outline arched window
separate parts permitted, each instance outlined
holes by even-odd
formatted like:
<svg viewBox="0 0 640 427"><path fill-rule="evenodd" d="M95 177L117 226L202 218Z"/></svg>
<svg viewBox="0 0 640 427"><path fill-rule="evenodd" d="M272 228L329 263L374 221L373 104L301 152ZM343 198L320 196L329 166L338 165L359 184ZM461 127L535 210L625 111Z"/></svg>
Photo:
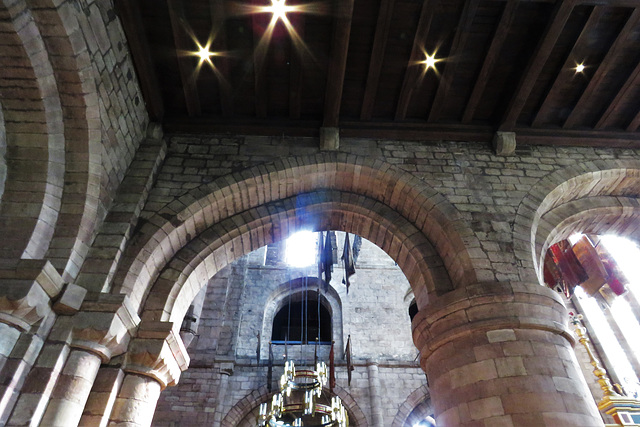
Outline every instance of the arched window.
<svg viewBox="0 0 640 427"><path fill-rule="evenodd" d="M287 342L293 344L300 344L315 343L317 338L320 343L330 343L332 339L332 323L331 314L327 303L322 296L318 302L318 294L314 292L300 292L285 300L285 304L280 308L274 317L273 321L272 336L272 342L276 343Z"/></svg>

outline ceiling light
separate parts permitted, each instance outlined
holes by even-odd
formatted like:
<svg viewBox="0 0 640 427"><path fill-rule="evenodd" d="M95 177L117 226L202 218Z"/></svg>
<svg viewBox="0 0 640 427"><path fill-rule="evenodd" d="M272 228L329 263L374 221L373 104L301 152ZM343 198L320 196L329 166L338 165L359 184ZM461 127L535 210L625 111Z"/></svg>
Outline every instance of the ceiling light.
<svg viewBox="0 0 640 427"><path fill-rule="evenodd" d="M271 0L272 6L265 8L273 14L272 19L276 21L281 19L284 21L286 18L286 13L295 9L293 6L288 6L285 4L285 0Z"/></svg>
<svg viewBox="0 0 640 427"><path fill-rule="evenodd" d="M200 58L201 62L205 61L209 61L210 57L215 56L215 53L209 51L209 47L207 46L204 47L200 46L198 51L197 54Z"/></svg>
<svg viewBox="0 0 640 427"><path fill-rule="evenodd" d="M425 65L425 69L427 70L431 68L435 69L435 63L441 61L435 58L435 53L431 55L427 53L425 53L426 57L425 60L421 61L421 63Z"/></svg>
<svg viewBox="0 0 640 427"><path fill-rule="evenodd" d="M576 71L576 73L582 73L585 69L585 65L581 63L582 64L578 64L575 69Z"/></svg>

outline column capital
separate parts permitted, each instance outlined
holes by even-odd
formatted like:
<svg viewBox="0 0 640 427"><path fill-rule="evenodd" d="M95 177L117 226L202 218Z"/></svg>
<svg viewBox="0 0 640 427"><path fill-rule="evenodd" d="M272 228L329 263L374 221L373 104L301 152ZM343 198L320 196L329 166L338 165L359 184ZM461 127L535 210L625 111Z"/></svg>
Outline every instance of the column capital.
<svg viewBox="0 0 640 427"><path fill-rule="evenodd" d="M51 299L57 296L63 288L63 280L55 268L48 260L17 260L0 265L0 321L15 327L23 331L27 331L36 323L45 317L51 310Z"/></svg>
<svg viewBox="0 0 640 427"><path fill-rule="evenodd" d="M484 282L457 289L434 299L417 313L412 322L413 340L421 354L421 365L424 369L426 361L431 354L440 347L449 342L479 331L492 331L522 329L533 329L549 331L565 337L573 346L575 339L568 326L568 314L563 302L557 293L541 285L519 282Z"/></svg>
<svg viewBox="0 0 640 427"><path fill-rule="evenodd" d="M51 334L51 338L68 342L71 347L84 349L97 354L104 363L108 362L111 358L125 352L131 338L134 334L140 320L127 295L95 294L87 297L82 304L81 310L72 316L60 316Z"/></svg>
<svg viewBox="0 0 640 427"><path fill-rule="evenodd" d="M187 370L190 360L185 347L179 335L173 328L174 324L170 322L145 321L141 323L137 337L131 342L127 351L123 369L128 372L151 377L158 381L163 388L177 384L182 371Z"/></svg>

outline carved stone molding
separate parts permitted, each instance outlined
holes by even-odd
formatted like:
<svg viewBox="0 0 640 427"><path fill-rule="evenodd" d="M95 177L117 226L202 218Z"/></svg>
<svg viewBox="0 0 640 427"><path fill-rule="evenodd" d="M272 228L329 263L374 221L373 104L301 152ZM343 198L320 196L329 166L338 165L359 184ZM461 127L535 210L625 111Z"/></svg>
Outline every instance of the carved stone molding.
<svg viewBox="0 0 640 427"><path fill-rule="evenodd" d="M63 288L63 282L61 277L49 261L41 260L21 260L0 266L0 321L15 327L23 331L27 331L36 323L46 316L51 310L51 299L57 296Z"/></svg>
<svg viewBox="0 0 640 427"><path fill-rule="evenodd" d="M140 326L137 337L131 343L125 357L124 370L128 372L139 374L151 377L158 381L163 388L177 384L181 372L187 369L189 364L189 357L178 333L174 331L172 322L143 322Z"/></svg>
<svg viewBox="0 0 640 427"><path fill-rule="evenodd" d="M131 338L134 334L140 320L128 297L124 295L98 294L88 296L82 304L81 310L73 316L60 316L51 334L52 339L68 342L72 347L85 349L99 355L104 364L112 358L125 352Z"/></svg>

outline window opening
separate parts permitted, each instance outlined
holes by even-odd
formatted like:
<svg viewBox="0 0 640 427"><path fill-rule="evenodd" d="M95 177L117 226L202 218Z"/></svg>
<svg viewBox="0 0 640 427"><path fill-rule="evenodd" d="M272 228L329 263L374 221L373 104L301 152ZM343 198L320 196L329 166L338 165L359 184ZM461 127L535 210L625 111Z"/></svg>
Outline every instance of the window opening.
<svg viewBox="0 0 640 427"><path fill-rule="evenodd" d="M282 344L286 342L289 344L304 344L315 343L317 338L320 344L330 344L332 339L331 314L322 301L318 301L318 295L316 291L308 292L307 298L301 293L292 296L290 300L280 309L274 317L272 333L272 342L276 344Z"/></svg>
<svg viewBox="0 0 640 427"><path fill-rule="evenodd" d="M409 317L410 315L410 319L412 322L415 316L418 312L418 308L415 299L414 299L410 305L408 309Z"/></svg>

